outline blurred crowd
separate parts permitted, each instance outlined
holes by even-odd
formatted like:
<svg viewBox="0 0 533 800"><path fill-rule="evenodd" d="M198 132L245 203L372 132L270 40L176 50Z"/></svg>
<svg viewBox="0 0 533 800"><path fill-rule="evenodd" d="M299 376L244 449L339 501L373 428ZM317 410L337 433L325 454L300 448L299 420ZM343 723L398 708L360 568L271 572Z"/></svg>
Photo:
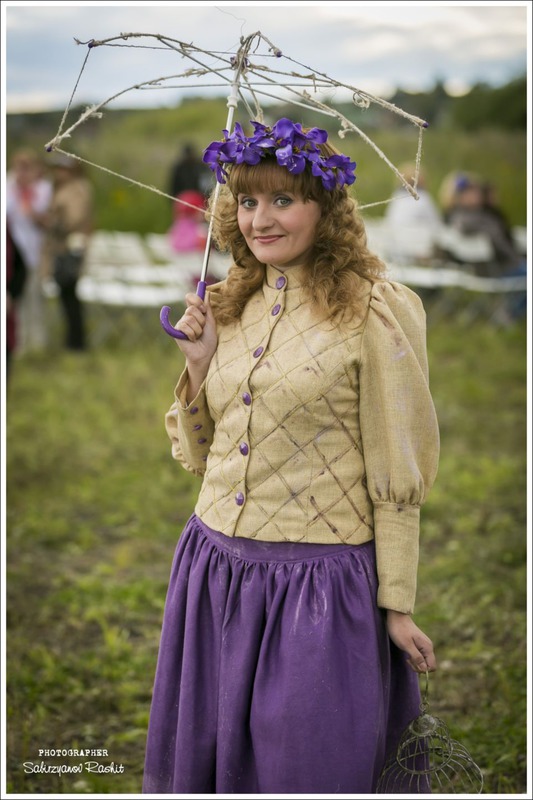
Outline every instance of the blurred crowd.
<svg viewBox="0 0 533 800"><path fill-rule="evenodd" d="M46 319L44 284L48 278L55 282L64 319L66 348L82 352L87 345L83 308L77 293L77 284L81 274L93 225L94 204L93 189L79 161L60 153L52 154L46 163L32 149L19 149L12 157L6 179L5 201L7 234L6 262L7 334L6 339L8 369L12 354L16 349L21 353L44 350L50 342Z"/></svg>
<svg viewBox="0 0 533 800"><path fill-rule="evenodd" d="M64 346L70 350L81 352L87 348L85 319L77 288L83 269L94 222L94 199L93 188L78 159L54 152L45 161L31 149L19 149L11 157L6 182L6 326L7 365L15 349L20 353L42 350L49 345L46 318L46 300L43 288L47 282L55 284L64 320ZM485 242L488 248L487 255L473 264L476 274L491 277L526 275L526 254L498 201L497 187L474 173L457 171L446 176L435 198L428 190L424 174L420 173L415 187L418 195L416 202L402 186L391 197L382 220L381 255L391 263L432 266L447 256L461 262L451 250L447 251L446 236L454 232L459 236ZM208 235L205 213L208 197L213 188L213 176L192 144L185 144L169 170L168 192L174 199L168 241L173 253L204 251ZM415 173L410 165L399 168L406 181L415 186ZM515 316L526 312L523 298L521 309ZM463 266L471 266L465 258Z"/></svg>

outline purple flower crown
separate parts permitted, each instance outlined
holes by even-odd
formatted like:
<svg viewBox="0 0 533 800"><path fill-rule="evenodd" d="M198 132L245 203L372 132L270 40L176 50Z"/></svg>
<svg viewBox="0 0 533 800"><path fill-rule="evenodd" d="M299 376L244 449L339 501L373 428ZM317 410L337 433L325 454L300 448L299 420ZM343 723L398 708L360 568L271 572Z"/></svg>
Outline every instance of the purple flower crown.
<svg viewBox="0 0 533 800"><path fill-rule="evenodd" d="M253 166L266 156L275 156L278 164L287 168L291 174L300 174L310 162L312 174L321 179L326 190L331 191L337 186L351 185L356 180L354 173L356 165L349 157L341 154L331 156L326 158L322 156L318 145L326 142L329 134L324 130L314 127L305 134L300 123L294 123L286 118L281 118L271 128L251 120L255 133L247 138L240 124L236 123L232 134L224 130L224 140L212 142L204 151L203 160L215 174L217 182L224 185L228 176L226 166L245 163Z"/></svg>

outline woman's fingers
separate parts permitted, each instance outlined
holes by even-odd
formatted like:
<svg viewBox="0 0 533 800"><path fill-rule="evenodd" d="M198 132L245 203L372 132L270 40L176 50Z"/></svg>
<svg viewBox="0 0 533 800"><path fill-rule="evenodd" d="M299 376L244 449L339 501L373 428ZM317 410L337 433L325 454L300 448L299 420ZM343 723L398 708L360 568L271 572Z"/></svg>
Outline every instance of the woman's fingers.
<svg viewBox="0 0 533 800"><path fill-rule="evenodd" d="M184 314L175 327L187 335L190 341L195 341L202 335L206 322L207 307L202 299L196 295L192 294L187 294L185 298L188 306Z"/></svg>
<svg viewBox="0 0 533 800"><path fill-rule="evenodd" d="M188 293L185 297L186 304L190 308L198 308L205 314L207 311L207 306L205 301L201 297L196 294L192 293Z"/></svg>
<svg viewBox="0 0 533 800"><path fill-rule="evenodd" d="M433 646L431 640L423 634L413 637L413 643L408 652L408 662L414 670L420 673L431 672L435 671L437 667L436 658L433 650Z"/></svg>
<svg viewBox="0 0 533 800"><path fill-rule="evenodd" d="M195 333L195 337L199 337L202 335L206 322L206 317L198 309L192 308L187 310L187 311L182 319L184 320Z"/></svg>
<svg viewBox="0 0 533 800"><path fill-rule="evenodd" d="M389 635L392 640L407 656L407 662L412 669L418 673L432 672L438 669L432 641L414 622L408 614L404 614L388 609L387 616L387 626Z"/></svg>

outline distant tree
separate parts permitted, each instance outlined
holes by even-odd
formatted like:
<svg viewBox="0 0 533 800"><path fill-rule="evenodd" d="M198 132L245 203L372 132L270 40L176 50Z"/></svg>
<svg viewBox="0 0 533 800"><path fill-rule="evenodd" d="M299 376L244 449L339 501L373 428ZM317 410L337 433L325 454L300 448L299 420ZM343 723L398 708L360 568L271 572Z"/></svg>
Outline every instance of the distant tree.
<svg viewBox="0 0 533 800"><path fill-rule="evenodd" d="M432 89L426 92L408 92L399 88L391 99L392 103L406 111L423 119L431 125L439 124L447 117L452 98L447 93L441 80L438 80Z"/></svg>
<svg viewBox="0 0 533 800"><path fill-rule="evenodd" d="M452 122L458 127L468 131L478 130L484 128L495 128L509 130L526 129L527 113L527 81L525 75L512 81L503 86L495 88L483 83L476 84L468 94L460 98L456 98L452 108Z"/></svg>

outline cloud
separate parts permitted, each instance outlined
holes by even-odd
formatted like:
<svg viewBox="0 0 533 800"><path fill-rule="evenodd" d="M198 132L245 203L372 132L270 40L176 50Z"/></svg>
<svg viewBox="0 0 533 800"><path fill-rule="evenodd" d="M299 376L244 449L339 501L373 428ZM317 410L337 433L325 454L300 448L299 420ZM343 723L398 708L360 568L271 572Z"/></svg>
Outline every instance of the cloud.
<svg viewBox="0 0 533 800"><path fill-rule="evenodd" d="M328 2L321 5L283 2L242 5L177 3L153 5L134 3L65 5L18 5L5 7L6 97L7 111L22 108L26 96L28 110L52 101L55 108L65 106L88 50L73 40L105 39L126 32L142 31L167 35L211 50L236 52L240 36L260 30L289 57L298 63L284 62L288 70L318 70L342 82L348 82L377 95L376 86L423 90L431 87L437 79L453 81L503 83L527 69L526 8L503 4L499 6L459 6L447 4L423 3L390 5ZM162 50L155 40L143 42L144 48L130 46L135 42L116 42L114 47L93 48L76 95L80 103L94 102L139 82L182 71L188 65L174 53ZM165 92L136 92L123 97L121 104L167 104Z"/></svg>
<svg viewBox="0 0 533 800"><path fill-rule="evenodd" d="M60 108L64 103L64 97L62 93L54 90L46 91L39 90L34 92L29 91L18 94L13 92L9 99L9 113L26 113L29 109L33 112L46 112L52 109Z"/></svg>

